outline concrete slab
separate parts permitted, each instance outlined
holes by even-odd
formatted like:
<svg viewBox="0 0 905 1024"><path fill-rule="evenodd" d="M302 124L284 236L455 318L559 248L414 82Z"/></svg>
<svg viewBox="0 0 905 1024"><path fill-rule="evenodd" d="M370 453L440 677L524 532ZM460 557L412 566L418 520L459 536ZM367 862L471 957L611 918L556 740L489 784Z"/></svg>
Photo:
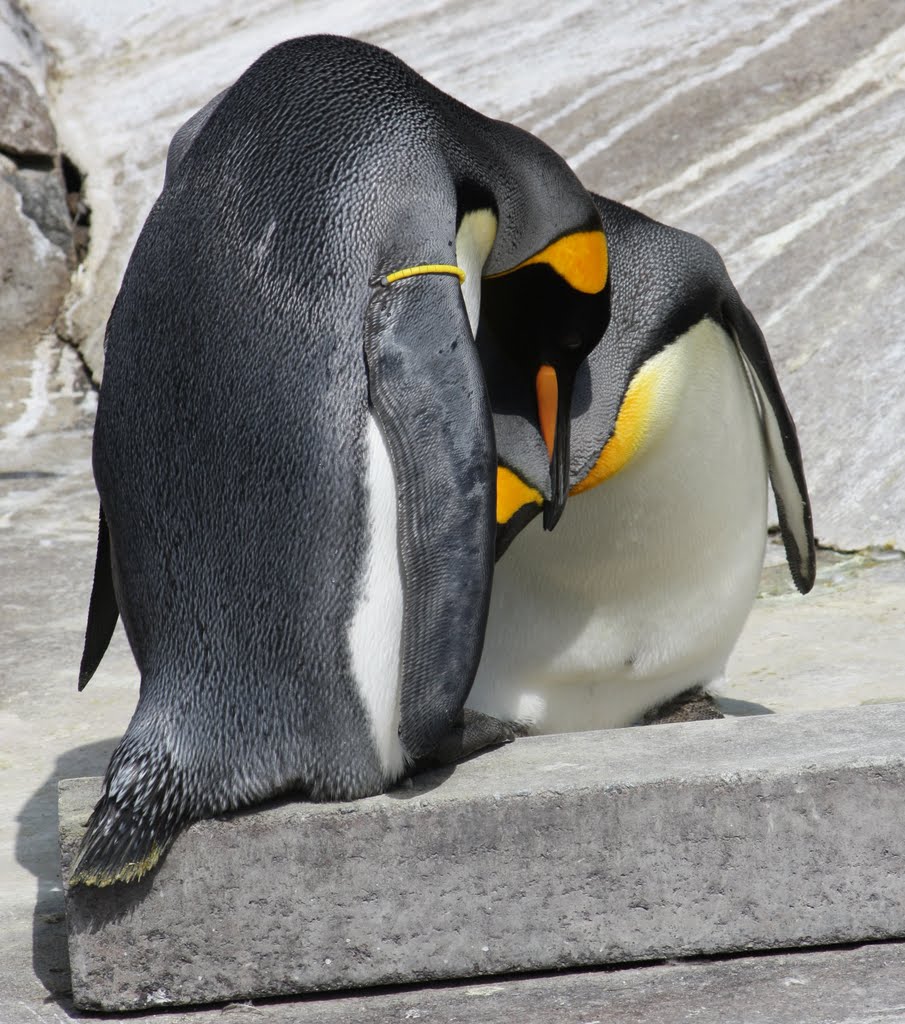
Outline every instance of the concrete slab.
<svg viewBox="0 0 905 1024"><path fill-rule="evenodd" d="M225 819L200 822L180 836L158 873L138 885L66 891L73 993L76 1006L114 1010L752 949L824 944L905 935L905 855L900 841L905 785L905 706L891 706L525 739L377 798L339 805L290 801ZM61 783L60 824L65 876L100 784L96 779Z"/></svg>

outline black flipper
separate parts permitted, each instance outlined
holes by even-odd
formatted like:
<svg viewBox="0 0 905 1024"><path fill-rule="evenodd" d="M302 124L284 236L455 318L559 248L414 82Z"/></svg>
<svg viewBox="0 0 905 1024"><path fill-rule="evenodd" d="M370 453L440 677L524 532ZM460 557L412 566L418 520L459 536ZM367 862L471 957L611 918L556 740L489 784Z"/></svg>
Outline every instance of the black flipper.
<svg viewBox="0 0 905 1024"><path fill-rule="evenodd" d="M111 640L119 614L117 600L113 584L112 562L109 532L104 512L101 505L99 515L98 542L93 586L90 600L83 653L80 666L78 686L79 691L83 690L97 669Z"/></svg>
<svg viewBox="0 0 905 1024"><path fill-rule="evenodd" d="M496 452L488 398L458 282L454 276L433 274L410 278L378 289L369 307L365 348L371 404L387 443L394 470L397 493L398 534L404 601L401 653L401 741L409 758L429 754L455 725L471 687L482 650L494 565L496 481Z"/></svg>
<svg viewBox="0 0 905 1024"><path fill-rule="evenodd" d="M816 570L816 556L810 504L796 430L780 388L764 337L753 316L739 299L727 305L724 312L750 374L761 410L770 477L776 502L780 528L792 577L800 592L807 593L813 586Z"/></svg>

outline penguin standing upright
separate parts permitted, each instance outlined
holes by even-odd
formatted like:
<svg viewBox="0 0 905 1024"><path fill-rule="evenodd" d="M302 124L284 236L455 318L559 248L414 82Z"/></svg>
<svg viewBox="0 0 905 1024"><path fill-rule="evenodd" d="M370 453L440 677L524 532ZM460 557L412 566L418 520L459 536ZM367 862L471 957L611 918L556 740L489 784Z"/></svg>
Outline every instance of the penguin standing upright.
<svg viewBox="0 0 905 1024"><path fill-rule="evenodd" d="M336 37L308 37L275 46L185 125L170 148L165 185L140 234L109 322L92 460L101 502L99 544L80 683L90 680L120 615L142 677L138 707L113 756L69 882L100 885L141 878L186 823L295 789L314 799L351 798L381 792L414 760L444 748L463 753L512 736L506 724L461 712L481 655L494 560L497 457L488 398L473 334L484 303L501 339L534 379L548 439L548 526L562 513L569 481L569 401L576 372L605 329L609 313L606 245L595 203L561 159L527 132L481 116L432 87L391 54L370 45Z"/></svg>
<svg viewBox="0 0 905 1024"><path fill-rule="evenodd" d="M467 706L537 733L596 729L633 724L646 712L719 677L750 610L759 584L766 537L766 478L771 479L789 566L798 589L807 593L815 579L815 548L809 503L796 434L760 330L736 292L716 251L703 240L656 222L620 204L594 196L611 249L612 317L606 335L577 374L572 407L570 488L574 497L559 528L547 537L535 520L545 501L547 451L540 435L522 428L536 417L529 374L521 373L491 324L483 321L478 336L493 408L499 460L497 510L499 553L483 657Z"/></svg>

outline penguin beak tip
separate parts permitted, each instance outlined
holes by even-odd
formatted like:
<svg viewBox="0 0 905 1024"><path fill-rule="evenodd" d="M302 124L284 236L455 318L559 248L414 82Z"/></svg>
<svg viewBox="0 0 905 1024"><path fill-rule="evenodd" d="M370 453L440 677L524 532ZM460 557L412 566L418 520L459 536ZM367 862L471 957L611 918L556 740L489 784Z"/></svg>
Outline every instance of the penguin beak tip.
<svg viewBox="0 0 905 1024"><path fill-rule="evenodd" d="M560 520L564 507L564 503L555 500L545 502L543 508L543 529L548 532L552 531Z"/></svg>

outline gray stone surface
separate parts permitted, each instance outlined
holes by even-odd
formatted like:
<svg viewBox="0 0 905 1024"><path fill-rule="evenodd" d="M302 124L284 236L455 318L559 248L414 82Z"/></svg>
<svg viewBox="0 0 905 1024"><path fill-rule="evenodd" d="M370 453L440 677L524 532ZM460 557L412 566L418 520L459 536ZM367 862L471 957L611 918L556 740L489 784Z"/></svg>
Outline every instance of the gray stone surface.
<svg viewBox="0 0 905 1024"><path fill-rule="evenodd" d="M905 699L905 558L901 551L877 550L851 554L819 551L815 589L804 599L793 587L779 545L770 545L760 595L731 657L725 681L712 689L719 697L723 710L730 713L781 712L893 702Z"/></svg>
<svg viewBox="0 0 905 1024"><path fill-rule="evenodd" d="M74 888L66 893L75 1005L110 1010L763 948L833 943L905 934L905 853L900 842L905 795L905 707L893 706L525 739L377 798L339 805L289 801L228 819L200 822L181 835L157 874L134 887ZM97 779L61 783L60 821L64 879L99 786Z"/></svg>
<svg viewBox="0 0 905 1024"><path fill-rule="evenodd" d="M67 205L54 128L45 104L29 77L3 58L20 59L26 68L40 46L29 37L29 22L13 4L0 4L0 16L6 20L0 31L0 347L19 349L32 346L38 335L52 324L70 287L69 258L72 252L72 224Z"/></svg>
<svg viewBox="0 0 905 1024"><path fill-rule="evenodd" d="M73 225L67 204L66 190L64 180L56 161L43 168L18 168L5 175L6 179L19 193L22 199L22 214L35 223L47 239L68 255L72 246Z"/></svg>
<svg viewBox="0 0 905 1024"><path fill-rule="evenodd" d="M888 942L849 947L747 956L696 959L603 969L534 974L263 1001L246 1001L199 1009L104 1015L105 1024L197 1024L211 1021L246 1024L402 1024L412 1020L430 1024L693 1024L902 1024L905 1018L905 943ZM43 1003L16 998L21 981L8 961L0 968L12 984L0 990L0 1020L5 1024L59 1024L71 1020L98 1020L97 1015L79 1013L67 997Z"/></svg>
<svg viewBox="0 0 905 1024"><path fill-rule="evenodd" d="M39 225L24 211L22 194L8 178L16 173L0 155L0 345L12 346L31 341L39 333L52 325L69 286L70 273L66 252L48 239ZM50 179L50 173L41 175Z"/></svg>
<svg viewBox="0 0 905 1024"><path fill-rule="evenodd" d="M42 36L17 0L0 0L0 62L10 65L27 78L40 96L44 96L46 92L45 80L51 59L51 55Z"/></svg>
<svg viewBox="0 0 905 1024"><path fill-rule="evenodd" d="M415 1020L430 1024L649 1024L832 1024L901 1024L905 1019L905 945L883 944L850 949L667 963L606 971L575 972L425 988L355 997L349 994L332 1000L317 998L261 1007L239 1004L222 1013L224 1018L258 1024L385 1024ZM175 1024L166 1014L155 1024Z"/></svg>
<svg viewBox="0 0 905 1024"><path fill-rule="evenodd" d="M0 152L30 157L39 156L52 157L56 152L56 135L46 107L29 79L14 67L0 61Z"/></svg>

